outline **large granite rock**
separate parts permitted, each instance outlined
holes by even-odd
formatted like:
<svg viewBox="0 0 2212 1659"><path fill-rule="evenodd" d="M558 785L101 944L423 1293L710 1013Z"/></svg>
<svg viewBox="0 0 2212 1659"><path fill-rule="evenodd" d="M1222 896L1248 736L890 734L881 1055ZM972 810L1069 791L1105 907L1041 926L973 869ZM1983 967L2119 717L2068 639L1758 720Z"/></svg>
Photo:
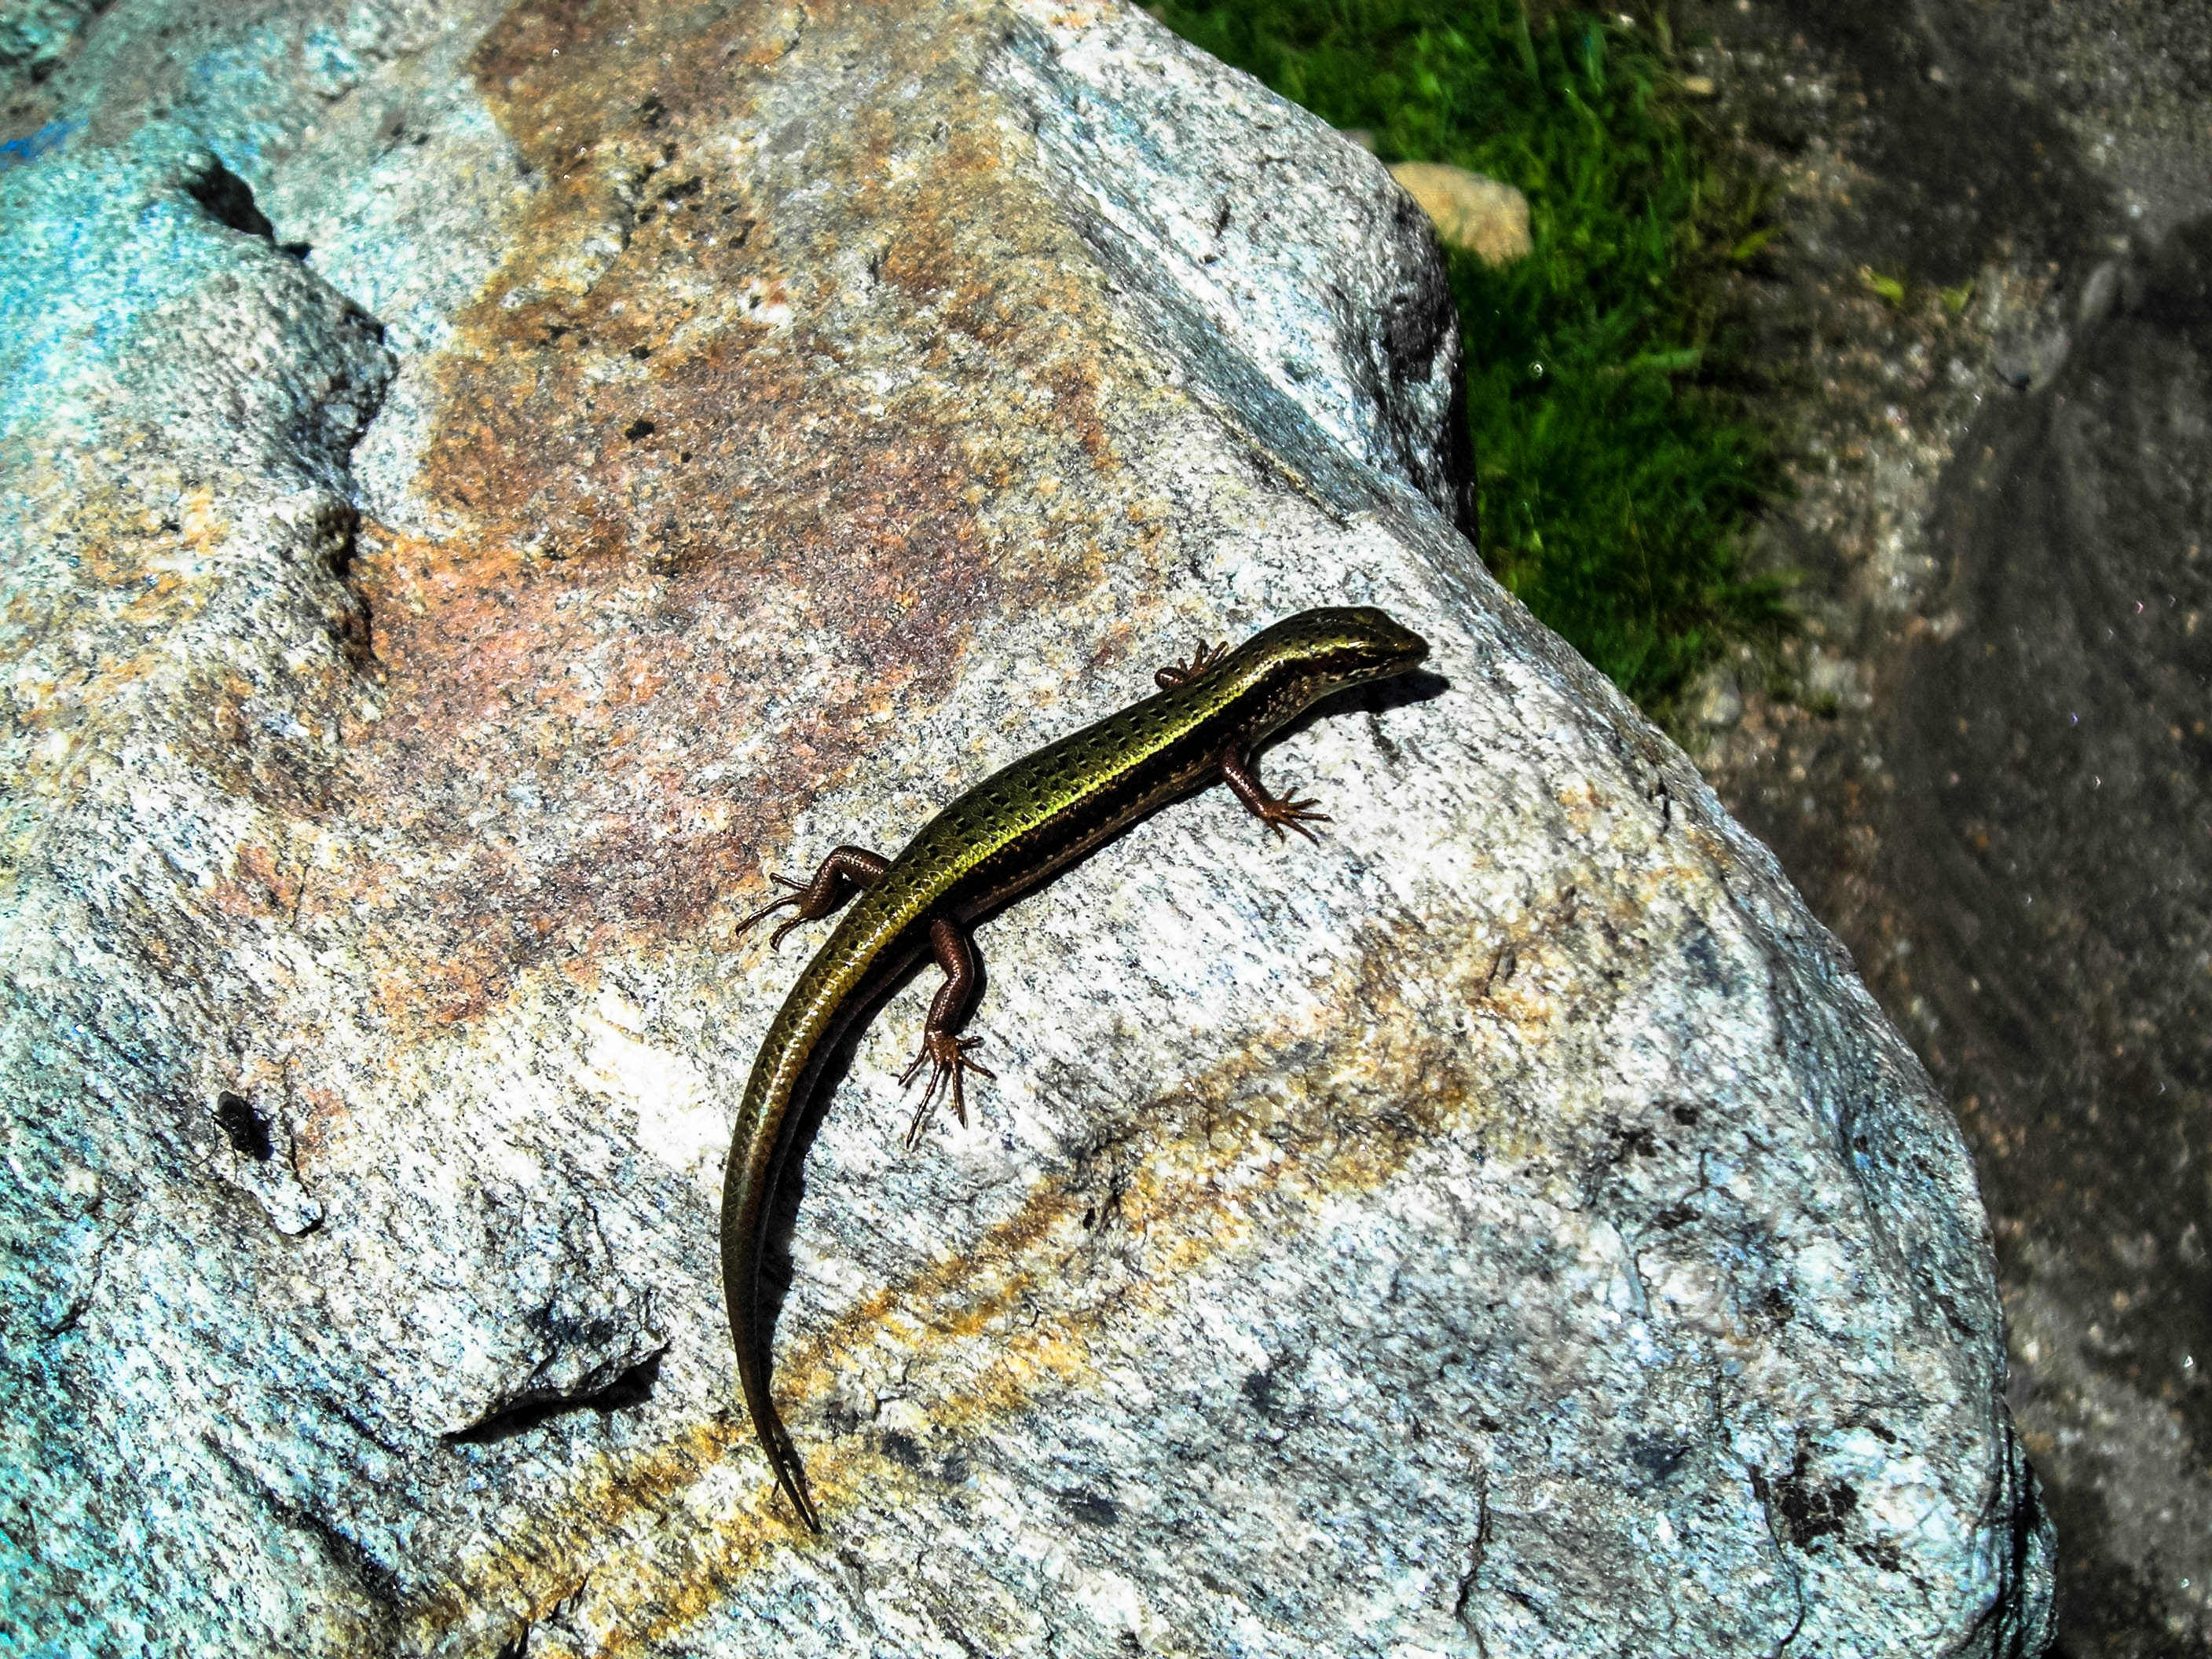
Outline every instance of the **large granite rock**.
<svg viewBox="0 0 2212 1659"><path fill-rule="evenodd" d="M1832 942L1674 750L1490 582L1454 524L1464 477L1446 438L1457 347L1429 232L1374 161L1126 10L1088 6L292 8L224 19L125 0L33 93L40 153L0 176L0 526L5 526L5 1124L0 1617L11 1641L54 1653L2033 1654L2048 1624L2049 1538L2008 1424L1988 1238L1954 1126ZM732 933L766 883L845 839L890 850L963 783L1145 690L1157 663L1310 604L1380 603L1433 640L1435 674L1303 725L1265 763L1334 814L1325 846L1276 845L1218 790L1160 815L984 930L993 1085L908 1156L895 1085L929 987L908 987L862 1038L809 1148L776 1342L777 1386L828 1521L815 1538L781 1508L734 1398L713 1241L722 1147L753 1048L797 965Z"/></svg>

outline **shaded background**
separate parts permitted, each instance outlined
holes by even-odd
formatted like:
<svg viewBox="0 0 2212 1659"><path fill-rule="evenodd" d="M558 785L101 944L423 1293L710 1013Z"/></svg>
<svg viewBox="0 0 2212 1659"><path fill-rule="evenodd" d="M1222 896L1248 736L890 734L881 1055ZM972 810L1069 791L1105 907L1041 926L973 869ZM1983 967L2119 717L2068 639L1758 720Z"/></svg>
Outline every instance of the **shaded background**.
<svg viewBox="0 0 2212 1659"><path fill-rule="evenodd" d="M1513 591L1687 743L1731 809L1771 844L1946 1089L1978 1157L2010 1318L2014 1409L2059 1527L2064 1655L2212 1655L2212 1498L2203 1364L2212 1341L2203 1146L2212 947L2207 901L2206 461L2212 457L2212 8L2203 0L1925 0L1889 8L1766 0L1586 9L1525 0L1173 0L1161 15L1396 160L1452 162L1507 180L1528 195L1535 252L1496 273L1455 258L1486 559ZM1789 576L1787 636L1765 632L1761 579Z"/></svg>
<svg viewBox="0 0 2212 1659"><path fill-rule="evenodd" d="M1960 1116L1983 1174L2011 1328L2014 1407L2060 1534L2061 1652L2074 1657L2212 1654L2212 1399L2205 1106L2212 1068L2207 717L2212 715L2206 544L2212 539L2212 7L2105 0L1848 8L1731 3L1686 8L1676 23L1716 37L1692 55L1715 77L1732 133L1784 180L1784 254L1744 288L1771 384L1764 396L1796 453L1797 495L1769 515L1767 556L1801 572L1806 633L1787 652L1805 696L1770 698L1747 661L1708 689L1703 764L1731 808L1771 846L1936 1074Z"/></svg>

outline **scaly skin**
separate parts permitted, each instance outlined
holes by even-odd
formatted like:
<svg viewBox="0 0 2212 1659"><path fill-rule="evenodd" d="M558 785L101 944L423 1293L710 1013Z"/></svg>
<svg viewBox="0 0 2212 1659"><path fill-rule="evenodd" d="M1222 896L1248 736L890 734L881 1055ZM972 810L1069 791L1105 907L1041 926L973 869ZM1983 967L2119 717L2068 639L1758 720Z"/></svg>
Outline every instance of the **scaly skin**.
<svg viewBox="0 0 2212 1659"><path fill-rule="evenodd" d="M791 989L758 1054L738 1115L726 1175L720 1224L725 1292L744 1396L779 1484L810 1528L821 1529L796 1454L769 1390L768 1327L760 1316L759 1280L770 1212L793 1133L830 1052L924 951L945 970L909 1080L927 1064L933 1073L907 1140L911 1146L939 1089L964 1122L963 1072L979 1071L960 1036L978 984L969 924L1080 858L1137 820L1218 775L1279 838L1287 826L1311 838L1312 804L1270 797L1250 769L1250 750L1322 696L1410 670L1427 655L1426 643L1376 609L1313 610L1273 625L1233 652L1200 650L1188 665L1159 670L1161 692L1006 767L945 808L890 862L857 848L836 848L809 881L746 920L742 928L786 906L797 911L775 934L830 914L858 892L854 905Z"/></svg>

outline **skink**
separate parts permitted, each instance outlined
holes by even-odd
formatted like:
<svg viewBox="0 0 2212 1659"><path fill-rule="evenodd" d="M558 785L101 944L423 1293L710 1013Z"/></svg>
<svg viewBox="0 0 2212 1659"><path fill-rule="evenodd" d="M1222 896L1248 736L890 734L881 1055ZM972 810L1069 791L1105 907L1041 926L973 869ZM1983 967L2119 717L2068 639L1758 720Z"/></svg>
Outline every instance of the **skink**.
<svg viewBox="0 0 2212 1659"><path fill-rule="evenodd" d="M943 1097L964 1124L964 1073L992 1075L968 1055L977 1039L962 1036L981 980L969 925L1172 800L1218 777L1279 838L1288 828L1312 838L1315 802L1273 797L1253 770L1253 748L1322 696L1410 670L1428 654L1425 641L1376 609L1311 610L1273 624L1237 649L1200 647L1189 663L1158 671L1158 693L1009 765L953 801L890 860L850 845L833 849L805 884L774 877L788 892L743 921L739 931L787 907L795 912L775 930L771 949L793 927L853 905L803 971L766 1035L741 1103L726 1170L720 1224L724 1287L743 1396L778 1484L809 1527L821 1530L799 1458L769 1394L768 1328L760 1314L760 1278L772 1206L796 1129L829 1054L923 953L944 972L904 1086L927 1067L931 1073L906 1139L915 1145L933 1102Z"/></svg>

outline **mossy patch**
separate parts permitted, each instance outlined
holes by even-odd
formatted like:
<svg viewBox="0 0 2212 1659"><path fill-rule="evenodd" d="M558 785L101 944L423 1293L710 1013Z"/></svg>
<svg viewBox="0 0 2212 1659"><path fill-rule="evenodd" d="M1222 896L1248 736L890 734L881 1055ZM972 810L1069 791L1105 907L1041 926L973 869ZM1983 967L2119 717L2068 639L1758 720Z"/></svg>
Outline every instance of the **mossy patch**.
<svg viewBox="0 0 2212 1659"><path fill-rule="evenodd" d="M1784 487L1772 437L1747 410L1744 349L1729 321L1729 270L1770 255L1765 182L1733 167L1677 74L1662 12L1639 22L1560 11L1533 21L1519 0L1216 0L1154 9L1178 33L1343 129L1364 129L1384 161L1446 161L1518 186L1529 201L1534 253L1499 269L1458 251L1447 255L1467 339L1467 413L1477 464L1481 550L1498 578L1647 710L1664 720L1700 669L1735 642L1770 641L1792 625L1784 580L1746 570L1741 543L1753 510Z"/></svg>

